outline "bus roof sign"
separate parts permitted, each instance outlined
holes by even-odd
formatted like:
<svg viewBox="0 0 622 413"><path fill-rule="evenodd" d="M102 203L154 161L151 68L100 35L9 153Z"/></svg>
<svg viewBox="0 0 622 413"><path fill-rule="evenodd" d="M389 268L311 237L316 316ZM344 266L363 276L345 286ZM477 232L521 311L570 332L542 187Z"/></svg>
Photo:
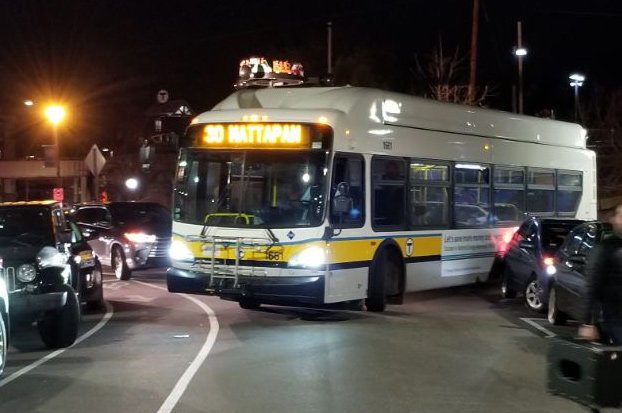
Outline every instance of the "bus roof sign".
<svg viewBox="0 0 622 413"><path fill-rule="evenodd" d="M218 148L244 148L267 149L297 149L310 147L310 129L309 125L293 123L232 123L228 124L209 124L202 126L203 129L199 145L203 147Z"/></svg>

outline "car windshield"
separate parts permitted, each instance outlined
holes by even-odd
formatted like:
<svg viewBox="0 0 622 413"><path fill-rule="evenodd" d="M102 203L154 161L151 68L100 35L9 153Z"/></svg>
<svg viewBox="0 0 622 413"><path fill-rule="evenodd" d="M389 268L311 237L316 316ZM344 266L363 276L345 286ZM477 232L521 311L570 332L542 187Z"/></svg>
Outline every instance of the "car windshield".
<svg viewBox="0 0 622 413"><path fill-rule="evenodd" d="M54 239L53 230L51 222L51 215L47 209L38 207L5 207L0 209L0 244L4 245L8 244L29 245L50 245L54 243Z"/></svg>
<svg viewBox="0 0 622 413"><path fill-rule="evenodd" d="M181 154L177 172L174 205L174 219L180 222L205 225L237 226L268 228L284 228L302 226L317 226L321 224L324 212L327 159L325 151L207 151L185 150Z"/></svg>
<svg viewBox="0 0 622 413"><path fill-rule="evenodd" d="M170 221L171 217L170 211L165 207L155 203L128 202L124 203L110 203L109 208L112 216L116 223L123 224L155 224Z"/></svg>

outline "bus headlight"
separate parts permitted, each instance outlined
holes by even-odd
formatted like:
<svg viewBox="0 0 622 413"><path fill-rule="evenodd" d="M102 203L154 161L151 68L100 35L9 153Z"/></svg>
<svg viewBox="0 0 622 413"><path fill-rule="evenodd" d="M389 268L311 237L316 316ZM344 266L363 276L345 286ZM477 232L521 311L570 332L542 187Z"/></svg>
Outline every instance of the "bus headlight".
<svg viewBox="0 0 622 413"><path fill-rule="evenodd" d="M36 277L36 269L34 265L30 264L21 264L17 269L16 277L20 281L25 283L32 282Z"/></svg>
<svg viewBox="0 0 622 413"><path fill-rule="evenodd" d="M177 240L173 240L170 247L169 251L169 255L172 260L183 261L192 261L195 259L193 254L186 244L182 242Z"/></svg>
<svg viewBox="0 0 622 413"><path fill-rule="evenodd" d="M323 248L316 246L311 247L307 248L291 257L288 263L288 266L293 267L318 268L326 264L326 254Z"/></svg>

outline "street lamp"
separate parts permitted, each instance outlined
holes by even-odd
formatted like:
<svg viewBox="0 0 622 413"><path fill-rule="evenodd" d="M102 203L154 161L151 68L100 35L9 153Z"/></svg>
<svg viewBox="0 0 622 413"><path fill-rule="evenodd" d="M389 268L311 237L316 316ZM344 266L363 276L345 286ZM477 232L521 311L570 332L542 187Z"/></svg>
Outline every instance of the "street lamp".
<svg viewBox="0 0 622 413"><path fill-rule="evenodd" d="M578 88L582 86L585 80L585 76L578 73L574 73L569 76L570 81L571 80L570 84L574 89L574 104L575 108L574 113L574 119L576 123L578 119L579 105L579 99Z"/></svg>
<svg viewBox="0 0 622 413"><path fill-rule="evenodd" d="M50 105L45 110L45 114L48 119L53 125L54 139L55 144L56 148L56 172L57 182L56 184L58 188L62 188L62 180L60 172L60 155L58 135L58 125L63 119L65 115L65 110L63 106L57 105Z"/></svg>
<svg viewBox="0 0 622 413"><path fill-rule="evenodd" d="M515 56L517 57L518 67L518 113L523 114L523 60L527 53L527 49L523 47L519 45L514 51Z"/></svg>

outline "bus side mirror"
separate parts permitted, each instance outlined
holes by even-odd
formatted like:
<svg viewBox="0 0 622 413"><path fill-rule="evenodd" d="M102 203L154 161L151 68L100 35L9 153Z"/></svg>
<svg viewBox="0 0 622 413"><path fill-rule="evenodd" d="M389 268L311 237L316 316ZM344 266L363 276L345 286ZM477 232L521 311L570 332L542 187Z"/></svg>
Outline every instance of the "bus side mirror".
<svg viewBox="0 0 622 413"><path fill-rule="evenodd" d="M352 199L350 197L342 195L338 195L333 198L332 207L332 211L335 215L348 213L350 211L352 203Z"/></svg>
<svg viewBox="0 0 622 413"><path fill-rule="evenodd" d="M142 145L139 150L139 159L144 171L145 170L149 170L150 166L154 163L155 153L155 148L151 145L150 145L149 141L145 139Z"/></svg>
<svg viewBox="0 0 622 413"><path fill-rule="evenodd" d="M351 197L349 195L349 190L350 188L348 182L341 182L336 186L336 190L332 202L332 214L337 215L343 214L349 212L352 207L353 202Z"/></svg>

